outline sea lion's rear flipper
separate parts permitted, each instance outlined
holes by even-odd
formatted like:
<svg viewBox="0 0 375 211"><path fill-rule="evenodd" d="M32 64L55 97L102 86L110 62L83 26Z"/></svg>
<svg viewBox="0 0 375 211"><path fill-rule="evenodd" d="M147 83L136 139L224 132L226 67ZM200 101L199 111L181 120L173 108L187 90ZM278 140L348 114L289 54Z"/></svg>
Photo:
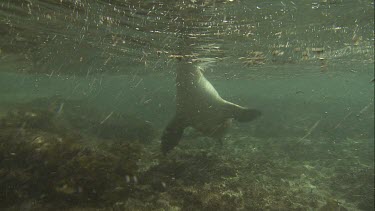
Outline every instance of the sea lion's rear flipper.
<svg viewBox="0 0 375 211"><path fill-rule="evenodd" d="M184 128L185 130L185 124L182 123L184 122L175 117L168 123L168 124L164 131L163 132L161 139L161 148L162 152L164 155L166 154L176 146L177 146L183 134Z"/></svg>
<svg viewBox="0 0 375 211"><path fill-rule="evenodd" d="M259 117L260 117L262 113L261 112L260 110L247 108L241 106L228 102L226 103L225 109L229 116L229 117L233 118L239 122L248 122L254 120Z"/></svg>

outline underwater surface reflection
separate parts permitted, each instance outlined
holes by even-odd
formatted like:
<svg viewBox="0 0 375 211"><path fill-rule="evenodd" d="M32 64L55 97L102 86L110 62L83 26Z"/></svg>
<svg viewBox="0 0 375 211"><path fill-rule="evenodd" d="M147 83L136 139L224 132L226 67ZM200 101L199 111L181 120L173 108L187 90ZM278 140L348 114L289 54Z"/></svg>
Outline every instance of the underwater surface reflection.
<svg viewBox="0 0 375 211"><path fill-rule="evenodd" d="M361 0L353 1L328 0L312 1L267 1L205 0L176 1L100 0L5 0L0 3L0 209L9 210L274 210L374 210L374 2ZM185 129L181 143L165 157L160 152L160 135L175 112L176 96L176 64L183 56L204 71L204 75L225 100L261 110L263 116L250 123L233 123L221 145L191 128Z"/></svg>

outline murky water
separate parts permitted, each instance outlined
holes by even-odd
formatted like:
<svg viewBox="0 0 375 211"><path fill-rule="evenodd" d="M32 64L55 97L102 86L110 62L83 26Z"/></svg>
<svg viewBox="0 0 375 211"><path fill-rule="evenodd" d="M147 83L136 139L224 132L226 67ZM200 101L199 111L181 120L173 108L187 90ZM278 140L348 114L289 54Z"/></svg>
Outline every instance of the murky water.
<svg viewBox="0 0 375 211"><path fill-rule="evenodd" d="M90 0L2 0L0 4L0 203L1 209L51 210L84 209L155 210L374 210L374 5L372 1L357 0L283 1L191 0L186 1ZM262 110L262 117L250 123L234 123L228 132L222 146L190 128L186 129L180 145L165 157L160 154L160 135L175 112L175 79L177 58L182 54L204 69L204 74L225 100Z"/></svg>

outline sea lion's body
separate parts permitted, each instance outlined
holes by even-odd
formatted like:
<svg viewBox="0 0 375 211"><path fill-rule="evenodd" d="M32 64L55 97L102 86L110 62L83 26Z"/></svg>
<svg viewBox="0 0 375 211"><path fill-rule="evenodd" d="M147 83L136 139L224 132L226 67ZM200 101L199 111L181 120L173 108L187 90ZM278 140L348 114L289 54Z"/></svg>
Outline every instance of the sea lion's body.
<svg viewBox="0 0 375 211"><path fill-rule="evenodd" d="M204 76L199 68L190 63L179 62L177 67L176 86L176 113L174 117L167 126L162 137L162 149L163 153L166 153L175 147L178 143L182 136L184 129L189 126L201 132L203 135L219 139L222 138L231 124L232 119L235 119L241 122L253 120L261 114L259 110L245 108L222 99L216 90L208 80Z"/></svg>
<svg viewBox="0 0 375 211"><path fill-rule="evenodd" d="M211 137L215 137L215 133L218 132L217 127L223 124L226 120L223 113L219 112L223 104L222 99L214 88L203 75L201 71L191 65L186 65L184 64L179 66L176 81L176 87L177 91L176 100L176 116L182 117L185 124L191 126L202 133Z"/></svg>

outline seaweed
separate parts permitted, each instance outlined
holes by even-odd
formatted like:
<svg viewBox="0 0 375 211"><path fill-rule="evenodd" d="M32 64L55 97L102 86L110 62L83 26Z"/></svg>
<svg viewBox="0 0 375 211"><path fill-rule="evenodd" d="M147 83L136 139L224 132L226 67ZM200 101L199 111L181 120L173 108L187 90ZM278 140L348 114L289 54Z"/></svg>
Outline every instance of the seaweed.
<svg viewBox="0 0 375 211"><path fill-rule="evenodd" d="M75 130L71 130L68 125L64 128L64 122L57 120L49 110L41 110L19 108L9 112L7 116L2 119L0 123L0 201L2 209L25 201L32 200L47 204L52 204L56 207L68 207L78 204L88 206L94 205L99 206L115 203L120 198L126 200L133 186L124 179L125 175L135 176L138 170L137 162L141 153L140 144L127 142L115 142L96 144L87 140Z"/></svg>

